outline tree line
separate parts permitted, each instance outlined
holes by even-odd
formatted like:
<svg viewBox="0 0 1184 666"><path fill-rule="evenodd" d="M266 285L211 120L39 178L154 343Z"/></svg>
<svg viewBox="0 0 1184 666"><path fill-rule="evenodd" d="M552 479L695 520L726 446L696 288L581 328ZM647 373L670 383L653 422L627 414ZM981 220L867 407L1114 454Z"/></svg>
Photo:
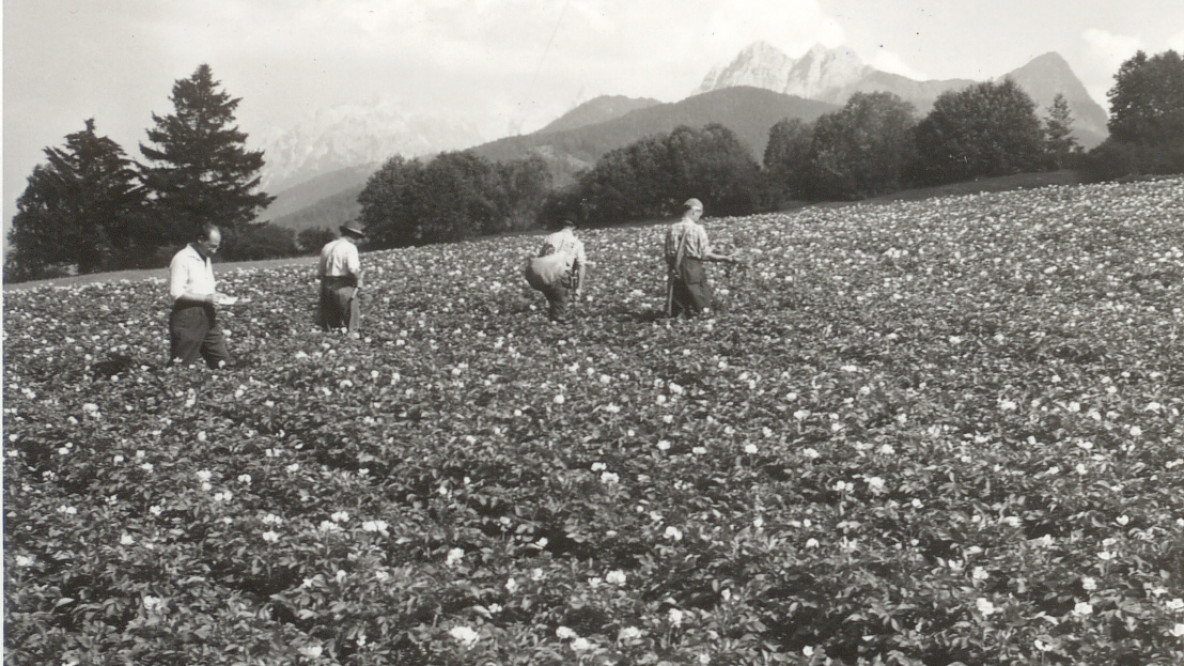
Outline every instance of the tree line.
<svg viewBox="0 0 1184 666"><path fill-rule="evenodd" d="M907 102L890 93L857 93L841 108L810 123L788 118L773 126L760 164L731 130L718 124L679 128L608 152L570 183L558 188L544 160L537 156L510 162L493 162L466 150L420 159L391 158L370 177L358 198L360 220L377 248L411 246L542 227L559 217L572 217L585 224L602 225L667 216L690 196L703 200L714 215L740 215L776 209L788 200L855 200L913 187L1033 171L1076 168L1092 179L1184 172L1184 62L1174 50L1149 57L1141 51L1121 65L1110 93L1109 139L1087 154L1072 136L1073 117L1065 97L1058 95L1041 119L1031 98L1010 80L981 83L941 94L924 118ZM232 125L238 100L221 91L204 64L190 78L176 82L172 96L175 112L154 118L141 164L130 159L114 141L97 135L91 119L60 148L45 148L47 163L35 167L13 221L5 280L39 277L67 264L81 272L161 265L201 222L211 220L226 227L224 257L237 260L284 256L318 248L335 235L330 229L305 230L296 238L291 230L253 221L274 197L257 191L263 154L244 150L245 135Z"/></svg>
<svg viewBox="0 0 1184 666"><path fill-rule="evenodd" d="M176 81L172 89L173 112L165 115L152 114L153 126L147 130L147 142L138 145L143 161L132 160L118 143L98 133L93 119L86 120L83 129L65 137L65 146L45 148L46 162L35 167L17 203L4 269L4 280L14 281L59 275L72 268L80 273L166 265L172 252L191 239L202 222L214 221L224 229L224 256L233 259L253 259L294 254L298 251L292 231L255 222L256 215L275 198L258 189L264 153L245 149L246 134L233 123L240 100L223 91L208 65L201 64L190 77Z"/></svg>
<svg viewBox="0 0 1184 666"><path fill-rule="evenodd" d="M360 196L363 222L381 246L389 247L455 240L510 229L538 228L560 217L572 217L587 225L603 225L668 216L688 197L701 198L715 215L741 215L776 209L788 200L857 200L911 187L935 185L1010 174L1071 168L1082 170L1090 180L1132 175L1184 172L1184 66L1179 55L1172 51L1149 58L1141 51L1121 66L1111 93L1110 138L1087 154L1072 135L1074 120L1067 100L1059 94L1041 115L1029 95L1011 80L979 83L940 95L929 113L919 119L915 107L890 92L857 93L840 109L809 123L793 118L774 124L760 164L730 129L714 123L701 128L681 127L608 152L570 184L546 193L541 163L531 189L514 191L505 179L491 176L509 167L463 153L446 154L426 163L394 158L372 177ZM517 198L521 204L510 213L504 206Z"/></svg>

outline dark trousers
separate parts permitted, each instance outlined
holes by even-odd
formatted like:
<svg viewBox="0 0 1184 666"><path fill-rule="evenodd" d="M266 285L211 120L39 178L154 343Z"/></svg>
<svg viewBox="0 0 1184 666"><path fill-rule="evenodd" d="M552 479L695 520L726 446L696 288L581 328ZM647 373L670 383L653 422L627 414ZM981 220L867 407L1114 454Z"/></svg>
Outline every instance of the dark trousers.
<svg viewBox="0 0 1184 666"><path fill-rule="evenodd" d="M228 365L233 362L220 329L217 324L215 310L212 305L204 304L176 305L170 315L169 323L170 341L170 362L179 362L185 365L193 364L200 355L210 367L217 368L224 363Z"/></svg>
<svg viewBox="0 0 1184 666"><path fill-rule="evenodd" d="M351 332L356 332L359 326L360 310L356 293L356 280L346 277L322 277L318 313L318 323L327 330L338 329L344 327Z"/></svg>
<svg viewBox="0 0 1184 666"><path fill-rule="evenodd" d="M565 321L569 310L571 290L567 287L560 283L546 286L542 291L548 302L548 315L549 319L559 322Z"/></svg>
<svg viewBox="0 0 1184 666"><path fill-rule="evenodd" d="M711 307L713 299L713 290L707 279L705 267L700 258L684 257L681 265L670 273L671 291L670 316L675 317L681 315L694 316Z"/></svg>

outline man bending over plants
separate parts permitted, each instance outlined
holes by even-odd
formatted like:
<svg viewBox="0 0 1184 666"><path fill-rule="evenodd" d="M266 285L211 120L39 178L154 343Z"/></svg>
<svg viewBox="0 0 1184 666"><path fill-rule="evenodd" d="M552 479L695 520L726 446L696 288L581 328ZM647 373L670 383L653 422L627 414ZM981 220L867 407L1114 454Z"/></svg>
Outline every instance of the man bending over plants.
<svg viewBox="0 0 1184 666"><path fill-rule="evenodd" d="M529 284L544 295L548 302L548 318L559 323L565 322L571 298L579 298L584 280L586 261L584 245L575 235L576 222L565 217L559 221L560 229L546 237L537 256L529 261L525 271L525 276Z"/></svg>

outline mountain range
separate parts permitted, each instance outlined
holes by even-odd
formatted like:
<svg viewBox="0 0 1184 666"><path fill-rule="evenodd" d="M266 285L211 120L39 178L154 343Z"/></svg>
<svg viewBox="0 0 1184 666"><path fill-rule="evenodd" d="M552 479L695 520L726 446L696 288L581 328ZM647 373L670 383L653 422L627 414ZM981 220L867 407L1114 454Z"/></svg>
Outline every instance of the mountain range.
<svg viewBox="0 0 1184 666"><path fill-rule="evenodd" d="M688 98L670 104L647 98L604 96L585 102L536 132L484 142L470 126L442 116L406 116L390 103L342 107L317 112L292 130L276 133L265 142L266 167L264 186L278 197L264 217L287 228L335 227L357 214L356 196L371 173L390 156L421 157L449 150L469 149L490 160L510 160L538 154L548 163L559 185L569 181L577 171L591 166L603 153L681 125L700 126L714 122L730 127L760 161L770 126L785 117L796 117L808 121L837 109L856 92L888 91L913 104L919 116L927 114L940 94L974 84L972 79L916 80L870 67L848 48L815 46L797 59L766 43L758 41L740 51L736 57L712 69ZM1044 116L1057 93L1064 95L1074 116L1074 136L1088 149L1106 138L1107 113L1091 98L1064 58L1051 51L996 79L1011 78L1035 100L1038 115Z"/></svg>
<svg viewBox="0 0 1184 666"><path fill-rule="evenodd" d="M646 99L617 100L610 102L600 97L582 104L539 131L526 135L507 137L470 148L473 153L492 161L508 161L538 155L547 163L557 185L569 183L578 171L591 167L604 153L656 134L667 133L681 125L698 127L715 122L728 126L750 150L758 161L762 158L770 127L783 118L794 117L809 121L839 108L835 105L748 86L740 86L702 93L674 103L657 103ZM276 224L297 230L319 227L333 228L356 215L361 207L355 202L370 172L340 169L309 181L286 194L280 193L272 207L284 203L291 196L304 196L308 189L323 191L329 182L342 189L338 192L299 210L269 218Z"/></svg>
<svg viewBox="0 0 1184 666"><path fill-rule="evenodd" d="M742 50L734 59L711 70L695 92L699 93L735 86L754 86L787 94L842 105L856 92L890 92L913 104L920 116L927 114L940 94L964 88L977 82L971 79L917 80L876 69L864 63L851 49L844 47L828 48L817 44L798 59L793 58L765 42L757 42ZM1107 114L1089 95L1064 58L1050 51L995 79L1012 78L1037 104L1037 115L1044 116L1057 93L1063 94L1075 119L1074 134L1083 147L1093 148L1106 137Z"/></svg>

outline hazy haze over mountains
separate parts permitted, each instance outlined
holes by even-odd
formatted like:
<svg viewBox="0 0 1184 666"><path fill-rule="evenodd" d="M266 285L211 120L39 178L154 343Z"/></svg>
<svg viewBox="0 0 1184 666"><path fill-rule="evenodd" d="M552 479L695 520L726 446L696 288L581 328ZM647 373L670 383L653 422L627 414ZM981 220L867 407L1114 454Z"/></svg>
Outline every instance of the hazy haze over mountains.
<svg viewBox="0 0 1184 666"><path fill-rule="evenodd" d="M410 158L450 150L462 149L481 143L484 138L471 125L440 115L410 115L402 113L395 102L377 101L370 104L346 105L316 110L292 128L268 134L261 142L265 157L263 188L275 193L338 170L366 166L376 167L395 154Z"/></svg>

